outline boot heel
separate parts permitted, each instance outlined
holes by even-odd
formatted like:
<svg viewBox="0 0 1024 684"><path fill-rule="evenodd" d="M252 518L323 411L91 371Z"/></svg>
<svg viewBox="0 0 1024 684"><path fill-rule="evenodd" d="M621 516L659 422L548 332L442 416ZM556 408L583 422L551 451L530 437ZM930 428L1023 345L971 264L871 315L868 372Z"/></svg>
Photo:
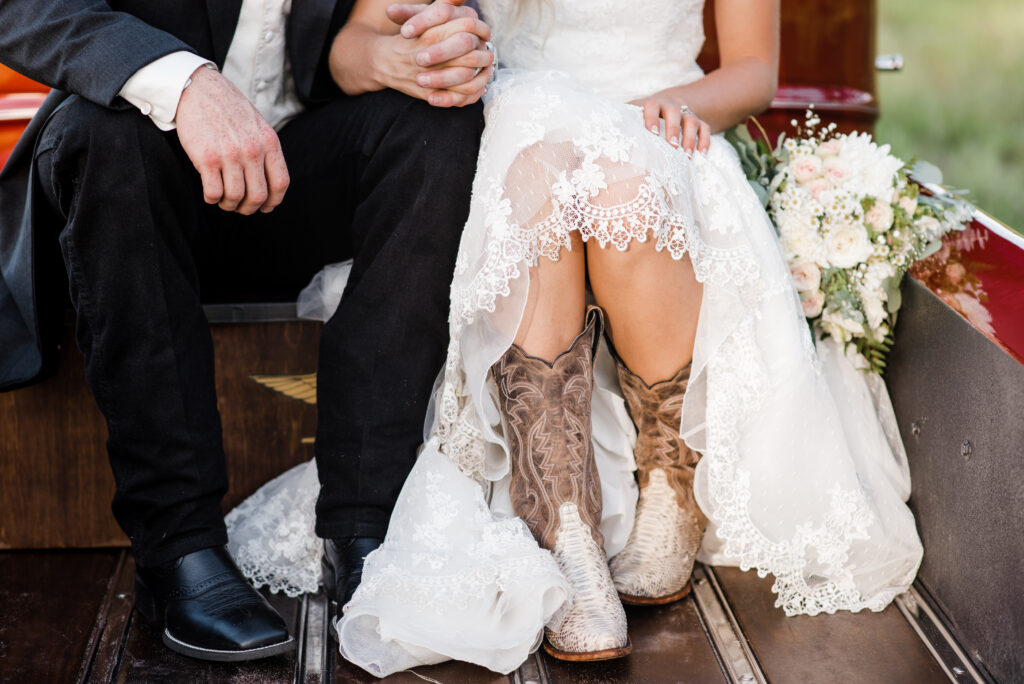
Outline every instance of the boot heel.
<svg viewBox="0 0 1024 684"><path fill-rule="evenodd" d="M155 624L162 622L162 616L154 596L138 575L135 575L135 607L142 616L150 623Z"/></svg>

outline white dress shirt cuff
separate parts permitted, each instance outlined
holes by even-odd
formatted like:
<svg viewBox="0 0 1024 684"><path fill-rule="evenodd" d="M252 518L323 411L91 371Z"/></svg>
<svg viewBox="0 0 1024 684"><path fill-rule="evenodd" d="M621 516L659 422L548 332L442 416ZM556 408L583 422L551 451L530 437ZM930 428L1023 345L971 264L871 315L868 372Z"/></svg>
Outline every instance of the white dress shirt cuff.
<svg viewBox="0 0 1024 684"><path fill-rule="evenodd" d="M128 79L118 94L137 108L142 114L149 117L161 130L167 131L176 128L175 118L177 107L182 93L192 74L196 69L206 65L213 65L210 61L190 52L180 51L166 55L141 68Z"/></svg>

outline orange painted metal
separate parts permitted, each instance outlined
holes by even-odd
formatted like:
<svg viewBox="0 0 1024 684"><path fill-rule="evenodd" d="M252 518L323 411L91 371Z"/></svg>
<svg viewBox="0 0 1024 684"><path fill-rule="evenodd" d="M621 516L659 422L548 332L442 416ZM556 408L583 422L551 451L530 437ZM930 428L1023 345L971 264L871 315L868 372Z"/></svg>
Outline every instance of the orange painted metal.
<svg viewBox="0 0 1024 684"><path fill-rule="evenodd" d="M0 169L3 166L20 136L45 97L49 89L0 64Z"/></svg>

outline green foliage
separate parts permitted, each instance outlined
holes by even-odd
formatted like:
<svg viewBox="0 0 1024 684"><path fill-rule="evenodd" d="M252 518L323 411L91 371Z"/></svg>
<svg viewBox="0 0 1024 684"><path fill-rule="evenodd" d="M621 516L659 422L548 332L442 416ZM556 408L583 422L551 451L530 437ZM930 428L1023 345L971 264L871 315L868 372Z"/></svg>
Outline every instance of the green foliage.
<svg viewBox="0 0 1024 684"><path fill-rule="evenodd" d="M970 188L972 202L1019 232L1024 232L1024 89L1017 84L1024 68L1024 3L1019 0L931 0L926 3L913 0L887 0L878 3L879 17L878 53L900 52L906 59L904 72L878 74L881 116L874 138L891 145L894 153L905 159L915 154L942 168L947 186Z"/></svg>

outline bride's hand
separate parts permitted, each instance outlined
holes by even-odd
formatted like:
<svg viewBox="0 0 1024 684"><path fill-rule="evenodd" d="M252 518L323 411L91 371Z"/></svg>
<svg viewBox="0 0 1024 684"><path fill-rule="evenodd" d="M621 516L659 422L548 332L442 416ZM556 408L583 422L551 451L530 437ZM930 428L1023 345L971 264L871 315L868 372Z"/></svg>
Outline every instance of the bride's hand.
<svg viewBox="0 0 1024 684"><path fill-rule="evenodd" d="M635 100L629 103L643 108L644 126L655 135L661 135L660 119L665 121L665 139L674 147L681 147L688 152L694 151L707 152L710 144L711 132L710 126L689 109L681 99L672 95L670 91L663 91L653 95Z"/></svg>

